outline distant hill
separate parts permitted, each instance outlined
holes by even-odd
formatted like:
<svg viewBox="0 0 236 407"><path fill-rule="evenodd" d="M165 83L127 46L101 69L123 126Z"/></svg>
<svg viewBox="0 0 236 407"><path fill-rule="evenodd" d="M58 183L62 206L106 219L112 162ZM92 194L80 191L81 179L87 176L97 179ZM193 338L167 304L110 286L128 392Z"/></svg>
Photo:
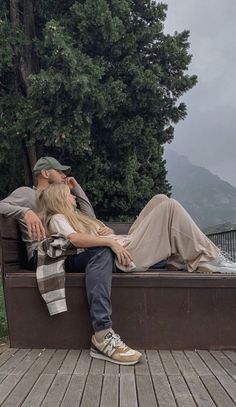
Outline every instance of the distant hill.
<svg viewBox="0 0 236 407"><path fill-rule="evenodd" d="M191 164L187 157L178 154L172 150L165 151L165 158L167 162L166 166L168 173L167 178L172 186L172 197L178 200L190 214L199 226L203 229L207 229L213 233L216 225L219 231L219 225L222 225L221 231L226 228L223 224L227 224L228 230L232 224L236 224L236 188L219 177L213 174L208 170L202 167Z"/></svg>

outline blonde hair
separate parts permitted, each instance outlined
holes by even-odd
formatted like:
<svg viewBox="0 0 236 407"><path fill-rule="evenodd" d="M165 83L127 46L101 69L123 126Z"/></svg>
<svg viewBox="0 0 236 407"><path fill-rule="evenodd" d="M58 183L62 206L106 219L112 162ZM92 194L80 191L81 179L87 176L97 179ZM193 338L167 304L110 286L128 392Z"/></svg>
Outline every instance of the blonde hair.
<svg viewBox="0 0 236 407"><path fill-rule="evenodd" d="M93 219L88 216L84 214L79 210L74 208L72 204L68 201L68 195L70 191L69 187L66 184L60 183L50 185L45 189L39 192L37 199L37 204L40 211L40 217L44 226L46 233L46 235L50 235L52 233L50 229L50 222L52 218L55 214L61 214L65 216L70 224L76 232L84 232L96 235L97 230L102 226L105 226L100 220Z"/></svg>

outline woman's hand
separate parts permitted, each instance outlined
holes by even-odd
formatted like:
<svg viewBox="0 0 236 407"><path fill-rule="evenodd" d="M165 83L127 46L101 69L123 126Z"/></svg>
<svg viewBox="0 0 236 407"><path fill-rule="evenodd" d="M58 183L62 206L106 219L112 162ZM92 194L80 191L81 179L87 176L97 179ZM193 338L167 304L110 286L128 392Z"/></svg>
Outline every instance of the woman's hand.
<svg viewBox="0 0 236 407"><path fill-rule="evenodd" d="M124 266L125 266L129 265L132 260L133 262L133 260L130 254L127 249L126 249L116 241L114 240L112 240L110 247L116 255L118 259L118 262Z"/></svg>
<svg viewBox="0 0 236 407"><path fill-rule="evenodd" d="M99 236L107 236L114 233L113 230L106 226L101 226L98 231L99 232L97 232Z"/></svg>

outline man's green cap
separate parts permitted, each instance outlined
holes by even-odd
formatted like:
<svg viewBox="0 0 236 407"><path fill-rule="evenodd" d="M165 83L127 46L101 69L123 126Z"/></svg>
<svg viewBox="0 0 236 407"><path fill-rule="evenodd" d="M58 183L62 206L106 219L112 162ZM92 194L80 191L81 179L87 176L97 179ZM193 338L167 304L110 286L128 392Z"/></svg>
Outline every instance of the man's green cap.
<svg viewBox="0 0 236 407"><path fill-rule="evenodd" d="M62 165L56 159L52 157L41 157L36 163L33 169L33 172L35 176L38 176L40 174L41 170L48 170L52 169L61 171L67 175L70 173L71 169L71 167Z"/></svg>

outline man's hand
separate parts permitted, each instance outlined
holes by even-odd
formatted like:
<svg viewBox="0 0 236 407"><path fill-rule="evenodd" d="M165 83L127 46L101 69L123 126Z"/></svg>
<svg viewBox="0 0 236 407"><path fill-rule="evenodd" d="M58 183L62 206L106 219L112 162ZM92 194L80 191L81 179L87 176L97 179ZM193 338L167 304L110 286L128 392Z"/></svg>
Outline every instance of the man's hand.
<svg viewBox="0 0 236 407"><path fill-rule="evenodd" d="M103 227L102 225L98 231L99 236L107 236L114 233L114 231L108 227L106 226Z"/></svg>
<svg viewBox="0 0 236 407"><path fill-rule="evenodd" d="M45 230L41 221L37 215L31 210L29 210L25 213L24 218L24 219L26 223L29 235L32 240L36 240L39 241L47 237L46 236Z"/></svg>
<svg viewBox="0 0 236 407"><path fill-rule="evenodd" d="M78 183L74 177L67 177L66 180L66 184L69 186L70 190L71 190L77 186L78 186Z"/></svg>

